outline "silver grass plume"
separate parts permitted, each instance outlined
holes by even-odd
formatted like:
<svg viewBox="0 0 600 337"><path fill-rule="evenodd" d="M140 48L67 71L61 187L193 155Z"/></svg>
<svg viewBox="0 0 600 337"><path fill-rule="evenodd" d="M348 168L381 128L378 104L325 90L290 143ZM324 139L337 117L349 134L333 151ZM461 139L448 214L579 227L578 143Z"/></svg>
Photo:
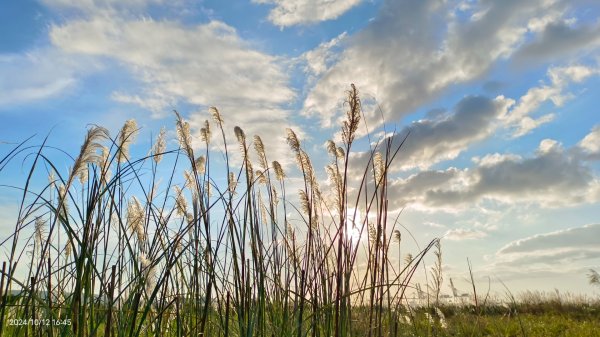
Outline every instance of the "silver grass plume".
<svg viewBox="0 0 600 337"><path fill-rule="evenodd" d="M288 128L286 129L287 135L286 140L287 142L294 152L299 152L300 148L300 143L296 134L292 129Z"/></svg>
<svg viewBox="0 0 600 337"><path fill-rule="evenodd" d="M87 166L87 165L84 165L80 171L79 170L78 178L82 186L83 185L88 181L88 179L89 170Z"/></svg>
<svg viewBox="0 0 600 337"><path fill-rule="evenodd" d="M353 83L351 85L351 89L347 93L347 98L346 102L349 106L349 109L346 114L347 118L342 125L342 138L344 143L349 146L353 142L356 132L358 128L361 117L361 102L358 96L358 91Z"/></svg>
<svg viewBox="0 0 600 337"><path fill-rule="evenodd" d="M260 136L256 135L254 137L254 146L257 153L258 154L259 162L260 167L264 170L266 170L268 166L267 160L265 152L264 145Z"/></svg>
<svg viewBox="0 0 600 337"><path fill-rule="evenodd" d="M144 280L145 288L146 293L149 294L154 286L155 271L153 270L155 269L151 262L144 254L140 254L139 257L140 268L141 276Z"/></svg>
<svg viewBox="0 0 600 337"><path fill-rule="evenodd" d="M119 134L119 141L118 146L117 161L120 163L126 162L129 158L129 146L135 139L137 135L138 127L136 122L134 119L130 119L125 122Z"/></svg>
<svg viewBox="0 0 600 337"><path fill-rule="evenodd" d="M127 212L127 219L129 228L131 232L136 234L139 241L143 242L145 241L144 224L144 216L145 218L144 210L141 204L138 199L134 196L132 196L128 203Z"/></svg>
<svg viewBox="0 0 600 337"><path fill-rule="evenodd" d="M273 161L272 164L273 169L275 173L276 179L282 182L285 177L285 174L281 165L278 161Z"/></svg>
<svg viewBox="0 0 600 337"><path fill-rule="evenodd" d="M210 144L211 137L211 133L210 124L208 120L205 120L204 125L205 126L200 129L201 139L201 140L207 144Z"/></svg>
<svg viewBox="0 0 600 337"><path fill-rule="evenodd" d="M210 197L212 196L212 187L209 181L208 180L204 182L204 189L207 196Z"/></svg>
<svg viewBox="0 0 600 337"><path fill-rule="evenodd" d="M165 138L166 134L166 128L162 127L156 140L153 147L153 159L157 165L162 160L163 154L165 152L166 148L166 142Z"/></svg>
<svg viewBox="0 0 600 337"><path fill-rule="evenodd" d="M304 190L300 189L299 192L299 196L301 207L304 213L308 215L310 210L310 202L308 196Z"/></svg>
<svg viewBox="0 0 600 337"><path fill-rule="evenodd" d="M103 184L107 184L110 179L112 174L110 168L110 164L109 160L110 152L109 148L105 146L102 146L101 155L100 165L101 167L101 183Z"/></svg>
<svg viewBox="0 0 600 337"><path fill-rule="evenodd" d="M373 157L373 167L375 180L375 184L378 185L382 183L382 178L384 173L385 167L385 165L380 152L376 152Z"/></svg>
<svg viewBox="0 0 600 337"><path fill-rule="evenodd" d="M193 174L189 171L188 170L184 170L183 172L184 178L185 184L184 182L184 187L190 189L192 189L194 186L195 188L195 178Z"/></svg>
<svg viewBox="0 0 600 337"><path fill-rule="evenodd" d="M203 175L205 173L206 169L206 160L204 156L198 156L195 161L195 167L199 175Z"/></svg>
<svg viewBox="0 0 600 337"><path fill-rule="evenodd" d="M187 202L184 195L182 190L179 186L175 185L174 188L176 196L176 214L179 216L186 216L187 214Z"/></svg>
<svg viewBox="0 0 600 337"><path fill-rule="evenodd" d="M240 148L244 156L244 161L246 162L248 161L247 156L246 137L244 132L239 126L235 126L234 128L234 132L240 146Z"/></svg>
<svg viewBox="0 0 600 337"><path fill-rule="evenodd" d="M396 242L401 243L401 234L400 230L394 230L393 235L393 237Z"/></svg>
<svg viewBox="0 0 600 337"><path fill-rule="evenodd" d="M100 163L100 158L97 151L103 148L99 141L109 138L108 132L104 127L94 126L88 130L88 131L81 147L80 154L76 159L71 174L70 182L75 177L80 175L82 170L87 169L87 164Z"/></svg>
<svg viewBox="0 0 600 337"><path fill-rule="evenodd" d="M212 116L214 121L219 125L219 128L223 129L223 124L224 122L220 114L219 110L215 107L210 107L209 110Z"/></svg>
<svg viewBox="0 0 600 337"><path fill-rule="evenodd" d="M279 203L278 195L277 191L275 187L271 187L272 195L272 200L275 206Z"/></svg>
<svg viewBox="0 0 600 337"><path fill-rule="evenodd" d="M259 206L261 218L262 223L265 224L267 223L267 209L264 203L264 201L262 197L262 194L259 189L258 198L259 202Z"/></svg>
<svg viewBox="0 0 600 337"><path fill-rule="evenodd" d="M228 181L228 187L229 191L231 194L235 194L236 189L237 185L237 181L235 176L233 172L229 172Z"/></svg>
<svg viewBox="0 0 600 337"><path fill-rule="evenodd" d="M73 249L73 245L72 245L70 240L67 240L66 244L65 245L64 252L65 250L65 257L67 258L71 256Z"/></svg>
<svg viewBox="0 0 600 337"><path fill-rule="evenodd" d="M341 147L337 147L336 153L338 158L341 159L343 159L345 156L345 150Z"/></svg>
<svg viewBox="0 0 600 337"><path fill-rule="evenodd" d="M328 153L334 157L337 157L337 148L335 144L332 140L328 140L327 139L326 146Z"/></svg>
<svg viewBox="0 0 600 337"><path fill-rule="evenodd" d="M68 205L67 198L68 192L65 186L61 184L59 187L59 199L58 203L59 207L59 214L65 218L66 219L68 215Z"/></svg>
<svg viewBox="0 0 600 337"><path fill-rule="evenodd" d="M189 123L183 119L179 113L175 110L176 118L176 127L180 149L181 147L192 161L194 158L192 147L192 140Z"/></svg>
<svg viewBox="0 0 600 337"><path fill-rule="evenodd" d="M49 186L52 188L54 188L56 183L56 179L53 168L52 170L51 168L48 177Z"/></svg>
<svg viewBox="0 0 600 337"><path fill-rule="evenodd" d="M34 246L41 249L42 242L44 241L44 225L47 223L41 217L37 217L35 221L34 226L34 233L35 237L34 242Z"/></svg>
<svg viewBox="0 0 600 337"><path fill-rule="evenodd" d="M255 174L257 178L257 182L260 184L266 185L267 181L267 177L264 171L258 170L257 171L256 169Z"/></svg>
<svg viewBox="0 0 600 337"><path fill-rule="evenodd" d="M410 264L412 263L413 259L412 253L411 255L410 253L406 255L404 260L405 264L409 265Z"/></svg>

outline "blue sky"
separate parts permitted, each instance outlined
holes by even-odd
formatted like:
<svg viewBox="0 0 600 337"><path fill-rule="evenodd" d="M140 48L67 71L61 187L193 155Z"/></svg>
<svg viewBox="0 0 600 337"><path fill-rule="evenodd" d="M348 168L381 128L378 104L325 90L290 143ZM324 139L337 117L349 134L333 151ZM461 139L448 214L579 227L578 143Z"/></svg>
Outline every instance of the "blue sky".
<svg viewBox="0 0 600 337"><path fill-rule="evenodd" d="M172 109L180 111L197 130L208 116L207 106L218 106L229 125L241 125L248 134L261 134L274 158L286 163L285 127L294 127L314 154L316 166L326 165L322 144L337 132L345 91L354 82L362 94L368 130L376 140L390 130L412 133L393 170L389 201L395 211L405 208L400 220L423 245L428 238L443 236L445 272L459 280L465 277L467 256L472 260L479 278L503 279L513 290L558 288L576 292L593 292L584 277L589 268L600 269L600 94L600 6L593 1L539 0L526 1L456 0L259 0L247 1L81 0L4 1L0 6L0 142L14 143L37 133L39 140L51 131L51 144L75 154L88 124L102 124L115 134L126 119L135 118L143 131L137 146L141 149L161 127L173 125ZM23 179L23 169L14 166L1 180ZM365 137L353 158L357 165L366 158ZM4 212L8 215L11 203L8 192L1 192ZM6 215L0 226L12 226Z"/></svg>

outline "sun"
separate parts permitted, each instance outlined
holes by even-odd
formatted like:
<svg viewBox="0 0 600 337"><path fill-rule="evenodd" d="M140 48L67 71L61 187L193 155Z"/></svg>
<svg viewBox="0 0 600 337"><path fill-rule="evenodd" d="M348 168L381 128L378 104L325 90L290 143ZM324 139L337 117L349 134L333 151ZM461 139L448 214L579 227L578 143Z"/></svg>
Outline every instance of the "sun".
<svg viewBox="0 0 600 337"><path fill-rule="evenodd" d="M347 210L346 223L346 229L345 231L346 239L350 241L352 245L357 245L361 238L361 230L363 219L362 213L359 209L351 208Z"/></svg>

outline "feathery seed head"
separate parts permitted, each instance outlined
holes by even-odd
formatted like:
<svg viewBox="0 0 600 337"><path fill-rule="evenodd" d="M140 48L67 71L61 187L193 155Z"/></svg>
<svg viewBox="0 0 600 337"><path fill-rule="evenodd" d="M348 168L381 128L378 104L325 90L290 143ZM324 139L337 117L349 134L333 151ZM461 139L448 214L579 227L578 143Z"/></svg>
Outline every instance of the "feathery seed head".
<svg viewBox="0 0 600 337"><path fill-rule="evenodd" d="M195 178L193 174L189 171L188 170L184 170L183 172L185 183L184 182L184 187L190 189L194 186L195 186Z"/></svg>
<svg viewBox="0 0 600 337"><path fill-rule="evenodd" d="M292 129L288 128L286 130L287 134L286 138L287 142L294 152L299 152L300 148L300 143L296 134Z"/></svg>
<svg viewBox="0 0 600 337"><path fill-rule="evenodd" d="M268 166L267 160L265 152L264 145L260 136L256 135L254 137L254 146L257 153L258 154L259 162L260 167L264 170L266 170Z"/></svg>
<svg viewBox="0 0 600 337"><path fill-rule="evenodd" d="M163 126L161 129L154 145L153 151L153 159L157 165L162 159L164 151L165 153L166 147L166 142L165 138L166 134L166 130Z"/></svg>
<svg viewBox="0 0 600 337"><path fill-rule="evenodd" d="M176 196L176 214L179 216L186 216L187 212L187 202L184 195L182 190L179 186L175 185L174 188Z"/></svg>
<svg viewBox="0 0 600 337"><path fill-rule="evenodd" d="M361 103L360 99L358 95L358 91L353 83L351 85L351 89L347 93L347 98L346 102L349 106L349 109L346 114L347 118L342 125L342 137L343 141L346 145L350 145L354 141L355 134L358 128L361 116Z"/></svg>
<svg viewBox="0 0 600 337"><path fill-rule="evenodd" d="M263 171L259 170L257 170L256 169L255 174L257 178L257 182L260 184L266 185L267 181L267 178Z"/></svg>
<svg viewBox="0 0 600 337"><path fill-rule="evenodd" d="M51 188L55 187L56 180L54 172L53 168L52 170L51 168L48 177L48 181L50 185Z"/></svg>
<svg viewBox="0 0 600 337"><path fill-rule="evenodd" d="M233 172L230 172L228 178L228 184L229 192L233 194L235 194L235 192L237 185L237 181L235 176Z"/></svg>
<svg viewBox="0 0 600 337"><path fill-rule="evenodd" d="M43 228L46 222L46 221L41 218L42 217L37 217L35 221L35 226L34 230L35 238L35 243L36 247L41 247L42 241L43 243L44 228Z"/></svg>
<svg viewBox="0 0 600 337"><path fill-rule="evenodd" d="M400 230L394 230L393 236L395 241L399 243L401 243L401 234Z"/></svg>
<svg viewBox="0 0 600 337"><path fill-rule="evenodd" d="M134 119L130 119L125 122L120 132L119 137L117 160L120 163L126 162L129 158L129 146L135 139L137 135L138 127L136 122Z"/></svg>
<svg viewBox="0 0 600 337"><path fill-rule="evenodd" d="M339 159L343 159L345 156L345 150L341 147L337 147L336 154Z"/></svg>
<svg viewBox="0 0 600 337"><path fill-rule="evenodd" d="M272 164L275 174L277 180L281 181L285 178L285 174L280 163L277 161L273 161Z"/></svg>
<svg viewBox="0 0 600 337"><path fill-rule="evenodd" d="M108 131L104 128L98 126L94 126L88 130L88 131L81 147L80 154L76 159L71 173L71 177L75 177L81 175L81 170L86 169L88 164L99 163L101 160L97 152L99 150L103 148L99 141L109 138Z"/></svg>
<svg viewBox="0 0 600 337"><path fill-rule="evenodd" d="M373 163L374 167L373 168L374 172L375 182L378 185L382 183L382 178L384 173L385 167L384 162L382 158L382 156L380 152L376 152L373 157Z"/></svg>
<svg viewBox="0 0 600 337"><path fill-rule="evenodd" d="M234 132L236 137L238 141L241 145L245 145L246 139L245 133L244 132L239 126L235 126L234 128Z"/></svg>
<svg viewBox="0 0 600 337"><path fill-rule="evenodd" d="M203 175L205 173L206 169L206 160L204 156L198 156L195 161L195 167L199 175Z"/></svg>
<svg viewBox="0 0 600 337"><path fill-rule="evenodd" d="M331 140L327 140L326 144L327 150L329 154L335 157L337 157L337 149L335 143Z"/></svg>
<svg viewBox="0 0 600 337"><path fill-rule="evenodd" d="M209 111L213 117L214 121L218 124L221 129L224 123L219 111L216 107L211 107L210 106Z"/></svg>
<svg viewBox="0 0 600 337"><path fill-rule="evenodd" d="M208 120L205 120L204 125L205 126L200 129L201 139L201 140L207 144L210 144L211 137L211 133L210 124Z"/></svg>
<svg viewBox="0 0 600 337"><path fill-rule="evenodd" d="M175 110L176 118L176 127L180 148L183 149L188 157L193 160L194 158L192 147L192 139L190 129L190 124L182 118L180 114Z"/></svg>
<svg viewBox="0 0 600 337"><path fill-rule="evenodd" d="M127 212L127 218L128 226L132 233L136 234L140 242L143 242L145 238L144 228L144 210L141 204L138 199L134 196L132 196L128 203Z"/></svg>

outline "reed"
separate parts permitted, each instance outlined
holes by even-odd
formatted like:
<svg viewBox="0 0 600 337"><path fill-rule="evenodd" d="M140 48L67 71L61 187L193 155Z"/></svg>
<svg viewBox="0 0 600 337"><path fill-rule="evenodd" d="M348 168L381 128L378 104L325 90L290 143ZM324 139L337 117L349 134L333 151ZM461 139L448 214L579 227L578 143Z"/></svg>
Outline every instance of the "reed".
<svg viewBox="0 0 600 337"><path fill-rule="evenodd" d="M198 144L194 144L189 122L175 111L175 126L179 147L168 149L165 129L161 130L146 156L135 158L130 149L139 132L136 122L129 119L115 137L110 137L106 128L91 126L70 170L62 172L47 153L46 142L36 147L29 139L13 148L0 161L0 172L22 155L32 159L27 180L22 186L9 186L22 194L13 234L0 243L10 253L2 268L0 312L2 323L15 318L52 319L55 325L0 325L0 336L241 336L401 336L403 330L413 331L403 317L409 313L405 299L408 290L417 287L411 281L428 252L434 248L438 262L433 270L433 293L437 301L442 280L440 244L437 238L402 262L402 234L396 220L389 217L388 198L389 171L402 148L387 141L370 148L371 156L358 182L349 176L354 144L363 115L359 92L353 84L346 94L346 117L341 126L341 143L327 142L329 161L325 169L330 188L322 189L323 180L296 132L287 129L287 144L297 166L288 168L268 158L268 147L257 134L248 138L241 127L231 127L217 108L210 108L213 120L203 122ZM289 177L301 178L298 196L288 194ZM47 184L34 183L41 174L52 177ZM232 129L237 143L233 147L227 142ZM366 258L366 267L358 267L358 256Z"/></svg>

